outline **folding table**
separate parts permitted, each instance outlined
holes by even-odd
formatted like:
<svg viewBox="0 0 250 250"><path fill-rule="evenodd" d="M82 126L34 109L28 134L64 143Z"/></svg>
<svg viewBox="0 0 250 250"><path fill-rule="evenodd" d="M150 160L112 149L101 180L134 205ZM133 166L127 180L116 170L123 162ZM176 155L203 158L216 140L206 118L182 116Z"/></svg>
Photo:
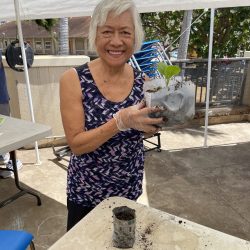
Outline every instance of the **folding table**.
<svg viewBox="0 0 250 250"><path fill-rule="evenodd" d="M135 210L136 214L136 224L135 243L132 249L163 250L181 249L192 250L196 249L203 250L249 250L250 246L250 242L224 233L193 222L188 220L138 203L121 197L114 197L106 199L96 207L85 217L61 238L53 245L48 250L82 250L93 249L97 250L110 249L117 250L112 244L113 225L112 210L118 206L127 206Z"/></svg>
<svg viewBox="0 0 250 250"><path fill-rule="evenodd" d="M0 154L2 154L10 152L10 159L12 160L15 183L16 187L21 191L4 200L0 202L0 208L6 205L15 200L21 196L25 194L29 194L35 196L37 199L37 204L41 206L41 199L36 193L24 188L20 186L17 167L16 164L16 157L15 150L16 150L45 137L51 134L51 129L49 126L19 119L14 118L6 116L0 115Z"/></svg>

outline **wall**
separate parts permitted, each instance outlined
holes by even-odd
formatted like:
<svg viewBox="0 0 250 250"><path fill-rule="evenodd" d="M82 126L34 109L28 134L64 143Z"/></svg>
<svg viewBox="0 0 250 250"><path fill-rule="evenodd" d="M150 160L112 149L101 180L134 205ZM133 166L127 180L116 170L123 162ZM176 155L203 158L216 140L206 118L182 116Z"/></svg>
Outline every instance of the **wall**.
<svg viewBox="0 0 250 250"><path fill-rule="evenodd" d="M84 63L89 61L89 57L85 56L35 56L33 65L29 70L29 74L35 120L36 122L48 125L52 127L52 136L59 136L64 135L61 119L59 105L59 79L62 73L67 69ZM19 118L31 121L29 101L28 103L27 88L24 72L17 72L8 67L5 58L3 58L9 93L11 99L10 100L11 112L13 117Z"/></svg>

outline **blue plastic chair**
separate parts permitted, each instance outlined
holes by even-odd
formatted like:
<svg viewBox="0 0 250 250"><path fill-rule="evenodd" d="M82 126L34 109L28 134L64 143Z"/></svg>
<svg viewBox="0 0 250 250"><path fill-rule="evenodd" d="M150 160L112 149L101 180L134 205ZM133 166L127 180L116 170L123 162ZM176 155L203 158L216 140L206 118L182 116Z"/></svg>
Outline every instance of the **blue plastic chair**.
<svg viewBox="0 0 250 250"><path fill-rule="evenodd" d="M153 40L149 41L145 41L142 45L141 50L137 52L131 57L130 62L132 66L145 73L151 78L157 78L161 77L161 76L157 69L157 66L159 62L164 62L168 64L172 64L171 63L166 53L159 40Z"/></svg>
<svg viewBox="0 0 250 250"><path fill-rule="evenodd" d="M0 230L0 249L3 250L26 250L28 246L29 246L31 250L35 250L35 247L33 241L32 241L34 237L33 236L31 233L25 231L13 230Z"/></svg>

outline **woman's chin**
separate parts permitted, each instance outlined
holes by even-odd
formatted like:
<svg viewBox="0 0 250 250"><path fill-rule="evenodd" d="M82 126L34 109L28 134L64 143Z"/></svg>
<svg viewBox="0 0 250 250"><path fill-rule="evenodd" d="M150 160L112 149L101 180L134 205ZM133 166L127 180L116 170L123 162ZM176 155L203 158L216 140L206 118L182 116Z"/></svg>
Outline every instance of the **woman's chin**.
<svg viewBox="0 0 250 250"><path fill-rule="evenodd" d="M122 59L120 58L108 58L110 59L105 61L111 66L114 67L120 67L124 65L125 63L126 65L127 59L126 61L123 57Z"/></svg>

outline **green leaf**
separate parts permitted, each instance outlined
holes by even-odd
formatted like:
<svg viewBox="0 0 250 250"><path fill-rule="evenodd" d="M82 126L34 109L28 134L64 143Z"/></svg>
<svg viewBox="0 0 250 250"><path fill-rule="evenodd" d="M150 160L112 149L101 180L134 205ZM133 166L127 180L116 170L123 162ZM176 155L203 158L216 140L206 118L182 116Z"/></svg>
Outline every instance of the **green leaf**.
<svg viewBox="0 0 250 250"><path fill-rule="evenodd" d="M165 76L165 70L166 64L162 62L159 62L157 68L161 75L164 76Z"/></svg>
<svg viewBox="0 0 250 250"><path fill-rule="evenodd" d="M175 65L167 65L167 67L165 67L164 74L164 76L167 77L165 78L169 80L174 76L179 74L181 70L179 66Z"/></svg>
<svg viewBox="0 0 250 250"><path fill-rule="evenodd" d="M166 84L168 85L171 78L174 76L179 74L181 70L179 66L175 65L167 65L167 64L163 62L159 62L157 68L160 73L166 80Z"/></svg>
<svg viewBox="0 0 250 250"><path fill-rule="evenodd" d="M176 65L167 65L167 67L165 69L164 74L169 84L169 80L174 76L178 75L181 71L180 67Z"/></svg>

